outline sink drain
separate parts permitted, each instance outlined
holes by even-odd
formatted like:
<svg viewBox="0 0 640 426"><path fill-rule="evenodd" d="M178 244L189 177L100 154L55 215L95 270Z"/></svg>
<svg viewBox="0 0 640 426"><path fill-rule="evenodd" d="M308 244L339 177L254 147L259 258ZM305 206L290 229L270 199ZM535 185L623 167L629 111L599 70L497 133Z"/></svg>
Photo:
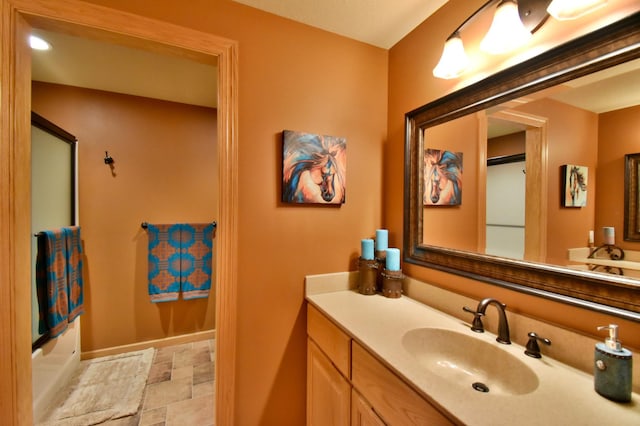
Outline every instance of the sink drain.
<svg viewBox="0 0 640 426"><path fill-rule="evenodd" d="M472 388L476 390L477 391L485 393L489 392L489 387L483 383L479 382L476 382L472 384Z"/></svg>

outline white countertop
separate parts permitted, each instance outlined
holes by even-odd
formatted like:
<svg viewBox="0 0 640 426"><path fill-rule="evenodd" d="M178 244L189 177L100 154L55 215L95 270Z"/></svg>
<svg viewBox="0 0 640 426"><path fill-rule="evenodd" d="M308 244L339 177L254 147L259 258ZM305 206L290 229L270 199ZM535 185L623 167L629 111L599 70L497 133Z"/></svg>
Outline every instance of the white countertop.
<svg viewBox="0 0 640 426"><path fill-rule="evenodd" d="M544 356L538 359L524 355L524 347L516 344L506 345L496 343L494 334L488 333L478 334L471 331L466 323L404 296L398 299L386 298L380 295L365 296L349 289L342 278L336 279L344 283L331 283L331 276L324 276L320 281L307 280L307 301L319 309L396 373L402 377L426 398L449 414L460 423L471 425L633 425L640 426L640 395L633 393L631 403L616 403L597 394L594 389L592 376ZM467 386L452 383L418 366L414 357L403 347L402 337L408 330L430 327L454 330L485 341L511 353L533 370L539 378L539 385L533 392L522 395L504 395L478 392ZM487 315L497 315L494 311Z"/></svg>

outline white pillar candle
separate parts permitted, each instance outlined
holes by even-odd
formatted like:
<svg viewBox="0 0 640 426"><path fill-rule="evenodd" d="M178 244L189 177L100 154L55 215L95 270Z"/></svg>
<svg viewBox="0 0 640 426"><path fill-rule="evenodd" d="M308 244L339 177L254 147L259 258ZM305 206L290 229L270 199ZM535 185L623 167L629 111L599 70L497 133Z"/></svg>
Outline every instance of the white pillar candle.
<svg viewBox="0 0 640 426"><path fill-rule="evenodd" d="M615 228L613 227L603 227L604 240L604 244L612 245L615 244Z"/></svg>
<svg viewBox="0 0 640 426"><path fill-rule="evenodd" d="M595 231L591 230L589 232L589 237L588 242L590 245L594 244L594 232Z"/></svg>

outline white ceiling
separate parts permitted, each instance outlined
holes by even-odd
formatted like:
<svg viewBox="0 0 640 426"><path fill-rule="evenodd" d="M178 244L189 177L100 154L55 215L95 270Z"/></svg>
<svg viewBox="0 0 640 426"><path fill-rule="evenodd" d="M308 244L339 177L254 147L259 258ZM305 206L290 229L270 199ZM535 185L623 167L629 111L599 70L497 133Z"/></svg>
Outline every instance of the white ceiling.
<svg viewBox="0 0 640 426"><path fill-rule="evenodd" d="M74 86L209 107L217 107L217 67L174 56L165 55L63 34L36 30L34 34L46 39L53 47L48 51L32 51L32 80Z"/></svg>
<svg viewBox="0 0 640 426"><path fill-rule="evenodd" d="M415 28L449 0L232 0L238 3L243 4L353 39L386 49L390 48Z"/></svg>
<svg viewBox="0 0 640 426"><path fill-rule="evenodd" d="M610 68L564 83L566 89L550 96L554 99L581 108L589 110L598 114L640 104L640 58Z"/></svg>

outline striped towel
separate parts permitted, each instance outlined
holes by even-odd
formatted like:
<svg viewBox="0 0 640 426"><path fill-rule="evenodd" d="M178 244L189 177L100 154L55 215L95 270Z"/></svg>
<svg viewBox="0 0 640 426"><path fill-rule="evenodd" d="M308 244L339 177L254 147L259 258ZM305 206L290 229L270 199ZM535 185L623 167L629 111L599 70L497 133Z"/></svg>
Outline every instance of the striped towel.
<svg viewBox="0 0 640 426"><path fill-rule="evenodd" d="M39 332L44 333L48 330L51 337L56 337L67 328L69 309L67 265L66 233L62 228L57 230L40 232L38 236L38 250L36 260L36 277L37 293L39 301L40 321Z"/></svg>
<svg viewBox="0 0 640 426"><path fill-rule="evenodd" d="M172 225L168 224L163 224L155 225L149 224L147 228L148 238L148 291L152 302L158 302L173 301L178 299L180 287L180 245L181 225L177 224Z"/></svg>

